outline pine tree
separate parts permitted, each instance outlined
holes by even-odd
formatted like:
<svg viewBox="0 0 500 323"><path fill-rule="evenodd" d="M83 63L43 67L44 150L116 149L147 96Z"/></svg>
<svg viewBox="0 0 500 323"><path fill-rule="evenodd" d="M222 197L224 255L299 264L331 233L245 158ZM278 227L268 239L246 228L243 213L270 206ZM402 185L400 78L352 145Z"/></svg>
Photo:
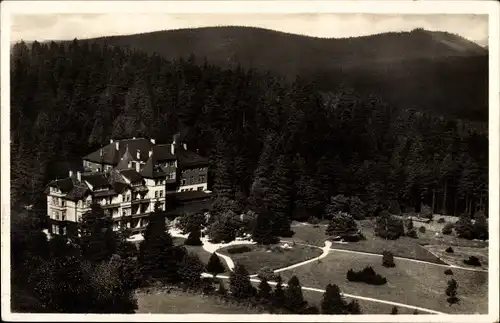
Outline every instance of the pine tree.
<svg viewBox="0 0 500 323"><path fill-rule="evenodd" d="M459 302L459 300L457 296L457 292L458 284L455 279L452 279L448 281L447 287L445 291L445 293L448 297L447 300L450 306Z"/></svg>
<svg viewBox="0 0 500 323"><path fill-rule="evenodd" d="M473 226L471 218L467 214L463 214L455 224L455 225L454 229L458 236L467 239L472 239L474 236L474 226Z"/></svg>
<svg viewBox="0 0 500 323"><path fill-rule="evenodd" d="M237 263L234 268L234 269L230 274L229 282L231 295L236 298L247 298L251 297L255 295L255 288L251 285L250 278L248 272L243 265Z"/></svg>
<svg viewBox="0 0 500 323"><path fill-rule="evenodd" d="M277 238L274 234L273 226L274 222L273 215L269 210L262 208L260 213L257 217L256 223L252 233L252 239L256 242L262 244L272 244L277 242Z"/></svg>
<svg viewBox="0 0 500 323"><path fill-rule="evenodd" d="M277 280L276 278L277 283L274 289L272 296L272 302L275 308L283 308L285 305L285 294L283 289L282 280L281 276L278 275Z"/></svg>
<svg viewBox="0 0 500 323"><path fill-rule="evenodd" d="M303 297L302 290L300 283L297 277L294 275L288 282L288 284L284 291L285 295L285 306L290 310L294 312L300 313L304 309L307 304Z"/></svg>
<svg viewBox="0 0 500 323"><path fill-rule="evenodd" d="M268 300L270 299L272 290L266 278L261 278L261 281L258 287L258 295L263 299Z"/></svg>
<svg viewBox="0 0 500 323"><path fill-rule="evenodd" d="M341 295L339 287L336 285L327 284L321 303L321 314L346 314L346 304Z"/></svg>
<svg viewBox="0 0 500 323"><path fill-rule="evenodd" d="M204 265L196 254L190 253L192 254L186 254L179 265L179 275L182 281L189 286L193 287L197 287L201 285L201 275L204 269Z"/></svg>
<svg viewBox="0 0 500 323"><path fill-rule="evenodd" d="M360 306L357 300L353 300L347 304L347 312L350 314L362 314Z"/></svg>
<svg viewBox="0 0 500 323"><path fill-rule="evenodd" d="M489 239L488 238L488 224L487 219L483 211L477 211L474 215L474 217L475 221L473 225L474 237L478 239L485 240Z"/></svg>
<svg viewBox="0 0 500 323"><path fill-rule="evenodd" d="M398 314L398 308L395 306L394 305L391 311L391 314L394 315Z"/></svg>
<svg viewBox="0 0 500 323"><path fill-rule="evenodd" d="M206 270L211 274L212 274L214 278L219 274L223 273L225 270L225 268L217 254L214 252L209 259L209 260L206 266Z"/></svg>

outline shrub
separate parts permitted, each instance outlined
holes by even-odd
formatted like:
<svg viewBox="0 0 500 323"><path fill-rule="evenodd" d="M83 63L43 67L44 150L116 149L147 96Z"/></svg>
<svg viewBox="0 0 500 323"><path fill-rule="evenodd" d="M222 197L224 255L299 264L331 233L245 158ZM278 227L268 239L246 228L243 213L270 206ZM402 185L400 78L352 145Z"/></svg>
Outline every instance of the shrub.
<svg viewBox="0 0 500 323"><path fill-rule="evenodd" d="M233 254L237 254L252 251L252 248L248 246L244 245L240 246L237 246L228 248L227 251L228 253Z"/></svg>
<svg viewBox="0 0 500 323"><path fill-rule="evenodd" d="M454 253L454 251L452 247L451 246L445 249L447 250L444 250L448 253Z"/></svg>
<svg viewBox="0 0 500 323"><path fill-rule="evenodd" d="M437 223L445 223L446 222L444 218L439 218L437 221Z"/></svg>
<svg viewBox="0 0 500 323"><path fill-rule="evenodd" d="M426 232L426 228L424 226L420 226L419 228L419 232L421 233L425 233Z"/></svg>
<svg viewBox="0 0 500 323"><path fill-rule="evenodd" d="M487 240L488 238L488 224L487 219L483 211L477 211L474 215L475 222L473 225L473 232L474 238L480 239L483 240Z"/></svg>
<svg viewBox="0 0 500 323"><path fill-rule="evenodd" d="M447 269L444 271L445 275L453 275L453 273L451 269Z"/></svg>
<svg viewBox="0 0 500 323"><path fill-rule="evenodd" d="M241 224L240 218L235 212L231 211L227 211L221 215L209 225L207 229L207 233L211 240L216 243L223 242L229 242L235 240L239 229L242 227L242 222Z"/></svg>
<svg viewBox="0 0 500 323"><path fill-rule="evenodd" d="M468 265L473 266L481 266L481 264L478 258L474 256L470 256L469 258L464 260L463 262Z"/></svg>
<svg viewBox="0 0 500 323"><path fill-rule="evenodd" d="M382 264L384 267L388 267L390 268L395 267L394 258L394 257L392 253L388 251L384 251L383 253L382 260Z"/></svg>
<svg viewBox="0 0 500 323"><path fill-rule="evenodd" d="M188 237L184 242L185 245L199 246L203 245L202 241L200 239L201 234L199 230L197 230L192 232L191 232Z"/></svg>
<svg viewBox="0 0 500 323"><path fill-rule="evenodd" d="M209 259L208 263L206 267L206 270L215 277L216 277L216 275L224 272L225 268L220 259L216 253L212 253L211 257Z"/></svg>
<svg viewBox="0 0 500 323"><path fill-rule="evenodd" d="M395 315L398 314L398 308L395 306L394 306L391 311L391 315Z"/></svg>
<svg viewBox="0 0 500 323"><path fill-rule="evenodd" d="M458 303L459 299L458 300L457 293L458 283L453 279L452 279L448 281L447 289L446 287L445 293L448 297L447 300L451 307L452 304Z"/></svg>
<svg viewBox="0 0 500 323"><path fill-rule="evenodd" d="M415 228L411 229L411 230L407 232L407 236L411 238L416 238L414 239L418 238L418 235L416 230L415 229Z"/></svg>
<svg viewBox="0 0 500 323"><path fill-rule="evenodd" d="M275 280L277 276L271 268L267 267L262 267L258 272L257 277L262 280L263 279L268 280L266 281L271 281Z"/></svg>
<svg viewBox="0 0 500 323"><path fill-rule="evenodd" d="M459 237L467 239L473 239L474 235L474 228L471 219L468 215L462 215L459 220L455 223L455 231Z"/></svg>
<svg viewBox="0 0 500 323"><path fill-rule="evenodd" d="M447 235L451 234L454 227L455 226L451 223L446 223L442 230L443 235L444 234Z"/></svg>
<svg viewBox="0 0 500 323"><path fill-rule="evenodd" d="M369 267L366 267L362 270L357 272L352 270L353 269L349 269L347 273L347 278L349 281L356 282L362 282L373 285L382 285L387 283L387 282L386 278L381 276L378 274L376 274L372 267L367 266Z"/></svg>
<svg viewBox="0 0 500 323"><path fill-rule="evenodd" d="M366 207L364 202L362 202L360 198L355 196L350 198L349 201L348 212L352 215L354 219L360 220L365 218L366 211Z"/></svg>

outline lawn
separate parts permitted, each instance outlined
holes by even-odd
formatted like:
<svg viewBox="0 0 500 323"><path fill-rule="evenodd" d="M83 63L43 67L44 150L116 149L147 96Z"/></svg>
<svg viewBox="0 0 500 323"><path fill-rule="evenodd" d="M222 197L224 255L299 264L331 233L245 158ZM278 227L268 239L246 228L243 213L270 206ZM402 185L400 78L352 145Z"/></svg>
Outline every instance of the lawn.
<svg viewBox="0 0 500 323"><path fill-rule="evenodd" d="M203 264L207 265L210 257L212 257L210 253L203 249L203 246L196 246L184 245L184 243L185 239L177 237L178 238L174 238L174 244L177 245L181 245L185 247L189 253L193 253L197 255L199 257ZM226 263L222 258L221 260L226 270L225 269L224 273L228 273L229 272L229 268L228 268Z"/></svg>
<svg viewBox="0 0 500 323"><path fill-rule="evenodd" d="M366 240L344 244L334 242L331 248L338 249L342 249L372 253L381 254L385 251L390 251L396 256L426 261L436 263L444 264L444 262L422 247L419 243L419 239L415 239L407 237L402 237L396 240L386 240L375 236L373 232L373 227L370 221L360 221L360 228ZM316 227L308 225L292 227L295 232L294 237L285 239L314 245L323 246L328 237L325 233L325 226Z"/></svg>
<svg viewBox="0 0 500 323"><path fill-rule="evenodd" d="M418 263L407 260L395 259L396 267L392 268L386 268L382 266L380 257L331 251L329 255L319 261L304 265L281 273L285 281L296 275L303 286L319 288L324 289L328 283L337 284L343 292L350 294L397 302L431 309L448 313L462 314L487 313L488 309L487 295L488 291L488 274L484 272L476 272L457 269L453 269L453 277L458 283L458 296L461 300L459 305L448 306L444 292L450 277L444 274L445 267L435 265ZM372 266L376 272L387 278L387 284L380 286L369 285L364 283L350 282L346 280L346 273L348 269L361 270L366 266ZM383 310L373 309L374 313L381 311L387 313L387 307ZM371 306L378 308L378 304ZM365 309L365 313L369 312Z"/></svg>
<svg viewBox="0 0 500 323"><path fill-rule="evenodd" d="M250 274L256 274L262 267L268 267L274 270L292 265L313 258L317 257L322 254L322 249L299 245L293 246L291 249L273 248L274 251L268 252L266 246L260 245L248 245L251 249L251 251L235 254L231 254L227 252L228 247L222 248L217 251L220 253L229 256L235 264L238 263L243 264Z"/></svg>
<svg viewBox="0 0 500 323"><path fill-rule="evenodd" d="M143 292L137 292L136 295L138 302L138 309L136 313L171 314L192 314L196 313L219 314L259 314L258 310L241 305L225 302L214 296L206 296L175 290L167 294L163 292L153 292L150 294Z"/></svg>
<svg viewBox="0 0 500 323"><path fill-rule="evenodd" d="M437 255L442 259L449 264L465 267L475 268L488 269L488 248L480 248L468 247L452 246L454 253L450 253L444 252L448 246L444 245L426 245L425 248ZM481 266L479 267L470 266L463 263L463 260L469 258L470 256L474 256L478 258L481 262Z"/></svg>

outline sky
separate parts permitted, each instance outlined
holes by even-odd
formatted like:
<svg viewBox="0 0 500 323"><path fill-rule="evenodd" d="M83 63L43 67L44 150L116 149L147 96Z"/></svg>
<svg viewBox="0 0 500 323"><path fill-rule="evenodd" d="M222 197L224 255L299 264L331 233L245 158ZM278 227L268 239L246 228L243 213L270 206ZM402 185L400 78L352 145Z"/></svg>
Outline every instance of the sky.
<svg viewBox="0 0 500 323"><path fill-rule="evenodd" d="M445 31L457 34L483 46L488 42L488 15L458 14L381 14L331 13L306 14L296 13L280 14L276 13L258 14L245 14L241 13L231 14L210 13L198 14L137 14L121 13L99 14L67 14L16 14L11 16L11 41L34 41L78 39L149 32L163 30L216 26L251 26L316 37L337 38L359 36L394 31L409 31L415 28L422 28L435 31Z"/></svg>

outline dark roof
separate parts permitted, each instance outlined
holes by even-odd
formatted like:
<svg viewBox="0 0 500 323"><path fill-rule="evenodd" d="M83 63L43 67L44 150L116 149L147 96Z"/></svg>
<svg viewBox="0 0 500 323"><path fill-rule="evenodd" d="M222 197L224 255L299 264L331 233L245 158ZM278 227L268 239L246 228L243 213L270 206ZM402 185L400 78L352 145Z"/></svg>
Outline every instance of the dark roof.
<svg viewBox="0 0 500 323"><path fill-rule="evenodd" d="M112 189L106 191L102 191L91 193L96 197L100 197L113 196L118 195L118 193Z"/></svg>
<svg viewBox="0 0 500 323"><path fill-rule="evenodd" d="M110 185L106 177L101 173L90 173L86 174L81 174L82 181L86 181L91 185L93 189L105 187L109 187Z"/></svg>
<svg viewBox="0 0 500 323"><path fill-rule="evenodd" d="M140 192L144 192L148 191L148 188L145 186L142 185L140 186L131 187L132 191L133 192L135 193Z"/></svg>
<svg viewBox="0 0 500 323"><path fill-rule="evenodd" d="M134 160L132 156L128 150L126 150L122 157L120 159L118 163L115 168L118 170L124 169L128 169L129 167L129 162L133 160Z"/></svg>
<svg viewBox="0 0 500 323"><path fill-rule="evenodd" d="M68 194L65 198L69 200L75 201L83 199L89 191L88 186L82 183L78 183L80 184L76 184L73 188Z"/></svg>
<svg viewBox="0 0 500 323"><path fill-rule="evenodd" d="M60 179L52 181L48 184L48 186L55 187L59 188L63 193L66 193L70 191L73 187L73 181L72 179L68 177L69 178Z"/></svg>
<svg viewBox="0 0 500 323"><path fill-rule="evenodd" d="M211 194L203 191L188 191L184 192L180 192L167 195L174 198L178 201L185 202L183 201L194 200L202 199L206 198L210 198Z"/></svg>
<svg viewBox="0 0 500 323"><path fill-rule="evenodd" d="M124 154L128 147L130 154L135 161L136 159L136 153L138 149L140 152L140 160L144 162L149 158L149 152L153 145L148 139L144 138L137 138L135 139L129 139L117 140L87 155L82 159L98 163L103 163L111 165L117 165L120 159ZM118 142L118 151L115 147ZM101 155L101 149L102 151L102 158Z"/></svg>
<svg viewBox="0 0 500 323"><path fill-rule="evenodd" d="M154 178L165 177L166 173L162 170L164 169L155 166L155 154L153 151L153 154L148 160L141 170L140 175L146 178Z"/></svg>
<svg viewBox="0 0 500 323"><path fill-rule="evenodd" d="M208 158L204 157L201 156L193 152L188 150L184 150L183 148L177 148L176 152L177 158L178 156L179 167L185 169L185 168L204 167L208 166Z"/></svg>
<svg viewBox="0 0 500 323"><path fill-rule="evenodd" d="M136 170L132 169L125 169L119 171L122 176L126 178L131 182L133 183L135 182L142 181L142 177Z"/></svg>
<svg viewBox="0 0 500 323"><path fill-rule="evenodd" d="M122 193L128 186L128 184L117 181L113 181L115 182L111 182L111 186L112 186L114 191L118 193Z"/></svg>
<svg viewBox="0 0 500 323"><path fill-rule="evenodd" d="M153 161L157 162L160 162L168 160L175 160L176 156L171 153L171 144L158 144L160 145L156 145L153 149L153 153L155 160Z"/></svg>

